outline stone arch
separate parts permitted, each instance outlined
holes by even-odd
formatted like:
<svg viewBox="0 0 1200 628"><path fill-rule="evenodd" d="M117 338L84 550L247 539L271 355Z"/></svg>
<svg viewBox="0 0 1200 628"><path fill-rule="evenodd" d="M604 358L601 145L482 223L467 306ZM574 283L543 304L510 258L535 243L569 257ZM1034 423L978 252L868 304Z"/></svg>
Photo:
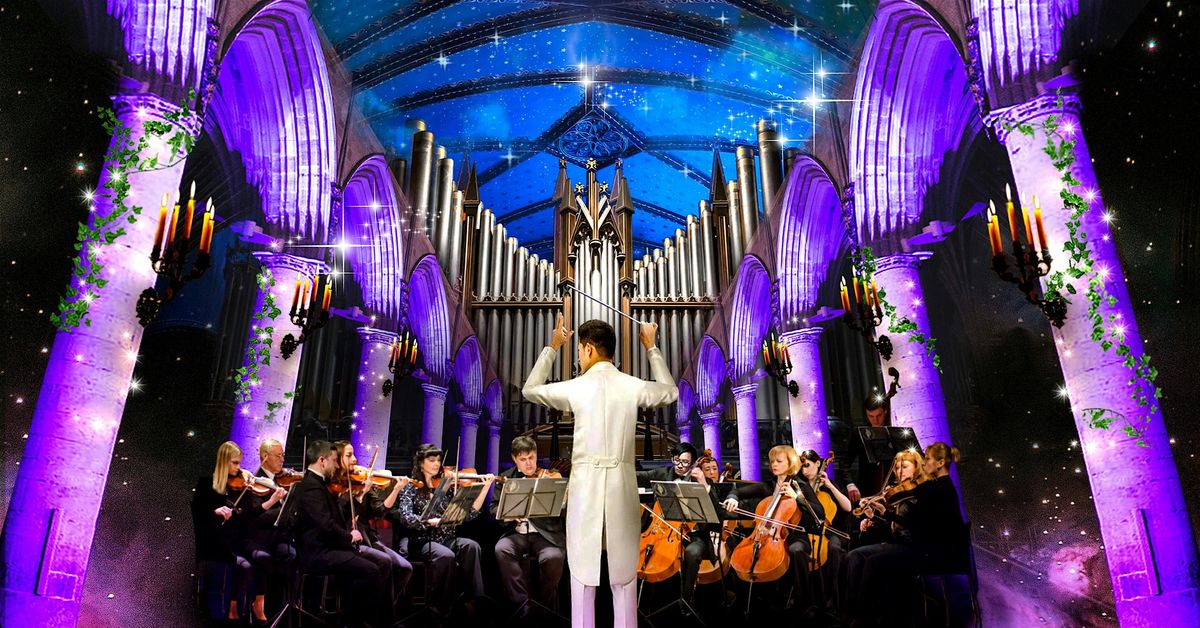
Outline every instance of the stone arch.
<svg viewBox="0 0 1200 628"><path fill-rule="evenodd" d="M337 181L335 160L337 155L336 126L330 81L320 39L306 4L297 0L277 0L263 4L246 16L227 41L213 98L205 118L205 131L228 152L240 154L248 183L258 191L265 222L286 237L299 237L322 243L327 236L330 219L332 185Z"/></svg>
<svg viewBox="0 0 1200 628"><path fill-rule="evenodd" d="M712 408L720 398L721 390L726 377L726 358L723 350L712 336L706 335L702 338L697 356L695 382L695 404L702 411L706 411Z"/></svg>
<svg viewBox="0 0 1200 628"><path fill-rule="evenodd" d="M758 257L750 255L745 258L738 273L731 306L728 351L732 363L730 377L734 379L745 378L753 372L762 340L771 322L772 309L770 292L771 280L764 265Z"/></svg>
<svg viewBox="0 0 1200 628"><path fill-rule="evenodd" d="M367 157L358 164L346 183L343 194L343 217L340 227L340 241L346 243L345 254L361 290L364 305L375 313L393 320L399 316L402 293L401 278L404 272L404 247L399 205L385 157L378 153Z"/></svg>
<svg viewBox="0 0 1200 628"><path fill-rule="evenodd" d="M435 384L443 385L448 381L451 337L447 299L441 271L434 255L426 255L415 264L409 280L410 290L409 298L408 321L418 339L421 353L424 359L424 369Z"/></svg>
<svg viewBox="0 0 1200 628"><path fill-rule="evenodd" d="M460 393L464 406L477 410L482 408L484 391L483 386L483 372L477 338L473 335L462 342L457 351L453 363L453 379Z"/></svg>
<svg viewBox="0 0 1200 628"><path fill-rule="evenodd" d="M810 155L801 155L796 160L789 175L781 202L779 234L775 244L780 296L780 313L785 326L797 324L816 303L818 292L826 277L828 269L837 258L846 244L840 198L827 169Z"/></svg>
<svg viewBox="0 0 1200 628"><path fill-rule="evenodd" d="M880 5L866 38L858 70L850 128L850 176L854 186L857 235L863 243L888 238L894 245L920 228L927 190L936 184L946 154L958 148L968 130L981 128L980 116L967 79L963 58L951 34L931 11L911 0L894 0Z"/></svg>

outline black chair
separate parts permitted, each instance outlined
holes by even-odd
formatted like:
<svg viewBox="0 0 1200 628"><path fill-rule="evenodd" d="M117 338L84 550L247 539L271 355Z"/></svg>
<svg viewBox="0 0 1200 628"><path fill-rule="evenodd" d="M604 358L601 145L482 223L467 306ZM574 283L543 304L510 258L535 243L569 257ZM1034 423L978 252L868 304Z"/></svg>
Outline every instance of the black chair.
<svg viewBox="0 0 1200 628"><path fill-rule="evenodd" d="M420 557L418 552L414 552L410 555L403 554L413 567L413 575L406 590L412 610L409 614L401 618L402 623L410 623L414 618L422 617L437 622L444 622L448 617L444 614L451 609L439 609L430 604L432 583L430 576L430 560ZM400 540L408 536L410 549L421 542L417 535L403 535L398 533L402 528L397 527L393 522L393 549L400 554ZM420 588L413 587L419 578ZM419 590L420 594L415 593Z"/></svg>
<svg viewBox="0 0 1200 628"><path fill-rule="evenodd" d="M516 619L526 609L530 607L539 609L545 613L547 618L556 618L569 624L571 620L559 611L559 597L555 599L554 608L541 602L534 597L533 590L540 588L536 586L540 581L540 569L536 555L526 551L519 559L525 566L524 572L528 581L528 590L530 594L525 602L516 608L509 618L510 623Z"/></svg>
<svg viewBox="0 0 1200 628"><path fill-rule="evenodd" d="M325 626L340 625L342 614L342 601L335 575L309 574L300 567L301 563L298 557L291 563L284 591L284 603L269 626L274 628L286 620L286 626L301 625L306 618ZM310 610L305 607L307 587L310 578L320 580L320 596L317 609ZM329 595L333 583L333 595Z"/></svg>
<svg viewBox="0 0 1200 628"><path fill-rule="evenodd" d="M963 553L964 561L961 565L938 568L919 574L917 578L919 589L922 595L922 616L928 626L933 619L930 615L930 603L941 605L943 626L965 625L965 622L957 623L953 612L955 595L951 592L951 586L965 583L972 621L977 627L982 625L978 596L979 585L973 546L971 526L969 521L962 526L960 543L965 545Z"/></svg>

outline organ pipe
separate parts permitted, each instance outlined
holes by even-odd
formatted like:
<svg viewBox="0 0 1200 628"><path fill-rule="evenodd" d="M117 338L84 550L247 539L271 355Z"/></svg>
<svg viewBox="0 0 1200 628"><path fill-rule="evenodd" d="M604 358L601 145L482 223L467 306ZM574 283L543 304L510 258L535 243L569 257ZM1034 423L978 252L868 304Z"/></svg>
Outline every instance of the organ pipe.
<svg viewBox="0 0 1200 628"><path fill-rule="evenodd" d="M408 189L415 222L413 228L427 229L427 223L431 208L431 197L430 180L432 175L434 150L434 134L427 130L418 130L413 137L413 148L409 184Z"/></svg>
<svg viewBox="0 0 1200 628"><path fill-rule="evenodd" d="M738 181L740 197L740 214L742 222L742 230L741 234L743 253L748 249L756 230L759 218L758 209L758 188L756 183L754 149L750 146L740 145L736 149Z"/></svg>
<svg viewBox="0 0 1200 628"><path fill-rule="evenodd" d="M758 137L759 161L761 176L762 197L764 206L764 212L769 209L782 183L783 175L781 164L781 147L778 130L774 121L763 119L757 123Z"/></svg>
<svg viewBox="0 0 1200 628"><path fill-rule="evenodd" d="M454 274L450 271L450 228L451 210L455 185L453 173L454 160L446 156L446 149L442 146L437 146L437 160L436 183L434 244L437 255L448 275L453 278Z"/></svg>

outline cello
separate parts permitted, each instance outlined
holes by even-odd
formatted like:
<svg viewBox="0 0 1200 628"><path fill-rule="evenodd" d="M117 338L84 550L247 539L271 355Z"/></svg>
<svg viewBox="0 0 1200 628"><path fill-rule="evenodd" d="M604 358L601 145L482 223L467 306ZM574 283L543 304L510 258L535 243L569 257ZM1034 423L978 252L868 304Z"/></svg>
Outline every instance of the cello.
<svg viewBox="0 0 1200 628"><path fill-rule="evenodd" d="M639 558L637 576L644 581L652 583L662 582L679 573L681 567L680 560L680 551L682 542L688 538L688 525L681 522L668 521L664 518L660 505L656 502L652 510L643 503L641 507L652 514L651 523L641 535L639 542Z"/></svg>
<svg viewBox="0 0 1200 628"><path fill-rule="evenodd" d="M730 565L742 580L753 583L774 581L786 574L790 566L790 558L787 545L788 531L798 529L800 513L795 499L789 498L783 488L786 484L777 484L772 495L760 501L755 514L756 524L752 533L735 548L730 558Z"/></svg>

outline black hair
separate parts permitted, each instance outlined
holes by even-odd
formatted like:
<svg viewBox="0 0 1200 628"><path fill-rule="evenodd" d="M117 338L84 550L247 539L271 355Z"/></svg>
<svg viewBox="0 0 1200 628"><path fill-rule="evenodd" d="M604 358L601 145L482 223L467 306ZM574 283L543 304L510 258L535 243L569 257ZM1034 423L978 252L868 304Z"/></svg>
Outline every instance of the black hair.
<svg viewBox="0 0 1200 628"><path fill-rule="evenodd" d="M422 463L426 458L435 457L442 458L444 453L442 449L435 445L430 443L423 443L415 451L413 457L413 462L410 477L414 479L424 480L424 475L421 468ZM439 469L438 478L442 475L442 469Z"/></svg>
<svg viewBox="0 0 1200 628"><path fill-rule="evenodd" d="M800 454L801 459L805 459L810 462L820 464L822 457L815 450L806 450Z"/></svg>
<svg viewBox="0 0 1200 628"><path fill-rule="evenodd" d="M883 395L870 395L863 401L864 411L868 411L882 409L887 413L890 413L890 399Z"/></svg>
<svg viewBox="0 0 1200 628"><path fill-rule="evenodd" d="M677 457L685 453L690 454L693 462L697 462L697 449L690 443L685 441L681 441L670 448L671 457Z"/></svg>
<svg viewBox="0 0 1200 628"><path fill-rule="evenodd" d="M580 326L577 333L579 342L592 345L603 358L610 359L615 355L616 343L616 336L614 328L608 323L600 320L593 319L585 322Z"/></svg>
<svg viewBox="0 0 1200 628"><path fill-rule="evenodd" d="M531 437L522 435L514 438L511 444L511 454L514 456L537 450L537 442Z"/></svg>
<svg viewBox="0 0 1200 628"><path fill-rule="evenodd" d="M306 457L305 464L308 465L315 463L319 457L327 456L330 453L335 451L334 445L330 441L317 439L309 442L306 451Z"/></svg>

